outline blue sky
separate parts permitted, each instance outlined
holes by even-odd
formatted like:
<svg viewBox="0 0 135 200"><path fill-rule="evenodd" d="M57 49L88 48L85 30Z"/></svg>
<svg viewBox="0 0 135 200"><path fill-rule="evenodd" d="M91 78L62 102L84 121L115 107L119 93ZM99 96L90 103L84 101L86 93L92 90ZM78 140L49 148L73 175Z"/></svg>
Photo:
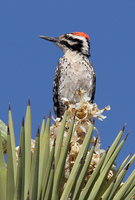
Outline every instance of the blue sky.
<svg viewBox="0 0 135 200"><path fill-rule="evenodd" d="M44 113L47 119L50 107L53 111L52 90L53 79L58 60L64 54L59 48L50 42L40 39L38 35L44 35L57 37L63 34L75 31L79 31L87 33L90 37L91 49L91 55L90 59L95 69L97 79L95 101L100 109L110 104L111 110L104 114L108 116L103 122L96 120L95 126L99 129L102 146L105 150L108 145L112 143L118 133L125 123L127 124L124 135L130 130L130 134L118 158L118 166L130 152L135 153L135 130L134 126L135 120L135 46L135 1L131 0L130 2L124 1L99 1L78 1L73 1L29 1L25 2L19 1L0 1L0 25L1 29L0 34L0 95L0 118L7 124L8 118L8 104L11 103L12 112L15 132L16 143L18 146L22 118L25 114L29 96L31 100L32 122L32 135L34 139L39 122L41 124ZM135 165L133 164L130 171L134 168Z"/></svg>

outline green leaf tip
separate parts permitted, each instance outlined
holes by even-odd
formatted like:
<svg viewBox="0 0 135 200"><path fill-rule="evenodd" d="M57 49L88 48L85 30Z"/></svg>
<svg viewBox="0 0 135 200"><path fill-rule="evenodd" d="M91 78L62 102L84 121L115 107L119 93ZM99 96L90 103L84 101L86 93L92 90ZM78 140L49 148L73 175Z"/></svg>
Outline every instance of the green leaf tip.
<svg viewBox="0 0 135 200"><path fill-rule="evenodd" d="M130 164L129 162L125 168L125 170L128 170L130 166Z"/></svg>
<svg viewBox="0 0 135 200"><path fill-rule="evenodd" d="M110 144L106 150L106 154L107 153L110 147Z"/></svg>
<svg viewBox="0 0 135 200"><path fill-rule="evenodd" d="M11 110L11 106L9 101L9 112Z"/></svg>
<svg viewBox="0 0 135 200"><path fill-rule="evenodd" d="M126 122L121 130L124 131L126 124Z"/></svg>
<svg viewBox="0 0 135 200"><path fill-rule="evenodd" d="M24 128L24 116L22 119L22 125Z"/></svg>
<svg viewBox="0 0 135 200"><path fill-rule="evenodd" d="M30 106L30 96L28 99L28 106Z"/></svg>
<svg viewBox="0 0 135 200"><path fill-rule="evenodd" d="M95 124L95 117L92 122L92 124Z"/></svg>
<svg viewBox="0 0 135 200"><path fill-rule="evenodd" d="M51 108L49 114L48 118L51 118Z"/></svg>
<svg viewBox="0 0 135 200"><path fill-rule="evenodd" d="M124 140L126 140L130 132L130 130L125 137Z"/></svg>

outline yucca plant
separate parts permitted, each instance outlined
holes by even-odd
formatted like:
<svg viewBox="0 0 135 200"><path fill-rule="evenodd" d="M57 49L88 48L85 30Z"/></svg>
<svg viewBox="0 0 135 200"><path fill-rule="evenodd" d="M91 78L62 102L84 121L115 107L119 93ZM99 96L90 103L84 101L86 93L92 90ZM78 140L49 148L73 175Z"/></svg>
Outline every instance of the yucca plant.
<svg viewBox="0 0 135 200"><path fill-rule="evenodd" d="M135 169L124 183L122 183L124 177L127 171L135 159L135 155L133 155L129 161L131 154L126 158L118 169L112 172L112 167L119 153L127 138L128 133L120 143L120 140L124 131L125 125L121 130L113 143L103 154L95 154L99 137L98 135L90 147L90 141L91 143L95 119L93 119L89 125L89 127L85 137L79 136L80 140L78 142L78 135L75 140L72 133L75 132L75 126L78 114L77 112L73 118L67 109L62 119L57 127L57 131L55 130L52 134L52 128L54 131L54 126L50 128L51 113L50 113L45 126L45 118L44 116L40 132L39 127L38 128L35 141L31 140L31 116L30 99L28 103L25 120L23 117L20 136L20 142L18 150L15 146L14 130L11 109L9 105L9 111L8 128L1 122L3 129L1 127L0 148L0 199L5 200L24 200L28 199L33 200L64 200L69 199L78 200L112 200L110 199L119 200L130 200L135 194ZM3 152L6 153L5 146L7 140L7 165L5 164ZM95 158L94 156L98 156L98 162L95 166L91 164ZM68 113L72 118L67 126ZM107 175L111 172L110 179ZM90 172L90 168L93 166L93 170ZM3 133L7 130L7 134ZM58 121L56 120L55 127Z"/></svg>

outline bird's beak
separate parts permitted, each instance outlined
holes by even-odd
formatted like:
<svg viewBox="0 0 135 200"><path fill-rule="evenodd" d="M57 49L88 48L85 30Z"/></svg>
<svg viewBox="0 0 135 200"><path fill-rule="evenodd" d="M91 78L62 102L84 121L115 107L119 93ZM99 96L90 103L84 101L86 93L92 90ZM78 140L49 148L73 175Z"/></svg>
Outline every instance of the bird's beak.
<svg viewBox="0 0 135 200"><path fill-rule="evenodd" d="M58 38L46 36L38 36L41 38L55 43L60 43L60 39Z"/></svg>

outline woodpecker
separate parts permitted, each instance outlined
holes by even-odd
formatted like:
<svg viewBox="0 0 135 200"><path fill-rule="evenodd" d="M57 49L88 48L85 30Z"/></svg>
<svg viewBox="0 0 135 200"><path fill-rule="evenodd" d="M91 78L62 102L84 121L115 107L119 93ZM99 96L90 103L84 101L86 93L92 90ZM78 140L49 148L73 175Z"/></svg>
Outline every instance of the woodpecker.
<svg viewBox="0 0 135 200"><path fill-rule="evenodd" d="M65 106L62 100L63 97L67 98L72 104L79 102L79 98L75 94L77 89L80 88L84 89L86 91L91 103L93 103L94 99L95 92L96 78L95 71L92 64L89 59L90 53L90 40L88 35L82 32L71 32L73 33L69 33L59 36L61 37L58 37L38 36L41 38L52 42L58 46L60 48L61 48L64 53L63 57L60 58L56 69L54 78L53 87L53 96L54 110L56 117L60 117L61 118L64 113L65 109Z"/></svg>

